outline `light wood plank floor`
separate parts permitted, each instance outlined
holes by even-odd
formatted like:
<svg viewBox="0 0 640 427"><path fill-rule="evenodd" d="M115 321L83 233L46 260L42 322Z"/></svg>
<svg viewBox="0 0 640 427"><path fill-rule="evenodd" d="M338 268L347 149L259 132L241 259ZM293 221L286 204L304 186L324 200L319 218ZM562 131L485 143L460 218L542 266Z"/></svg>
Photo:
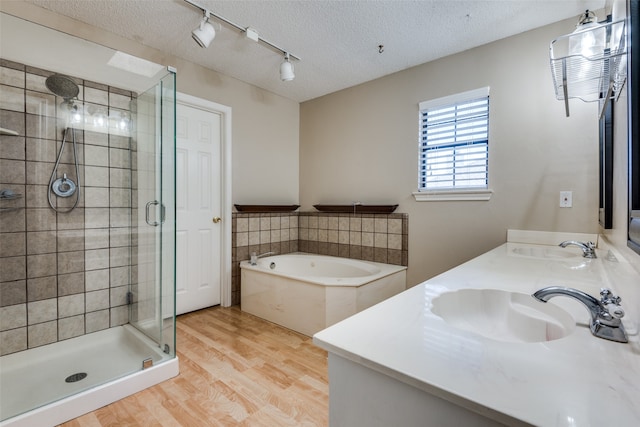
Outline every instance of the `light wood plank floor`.
<svg viewBox="0 0 640 427"><path fill-rule="evenodd" d="M245 313L237 307L227 308L216 307L179 316L177 322L177 349L180 362L180 375L172 379L61 425L65 427L127 426L300 426L328 426L328 390L327 353L313 345L310 338Z"/></svg>

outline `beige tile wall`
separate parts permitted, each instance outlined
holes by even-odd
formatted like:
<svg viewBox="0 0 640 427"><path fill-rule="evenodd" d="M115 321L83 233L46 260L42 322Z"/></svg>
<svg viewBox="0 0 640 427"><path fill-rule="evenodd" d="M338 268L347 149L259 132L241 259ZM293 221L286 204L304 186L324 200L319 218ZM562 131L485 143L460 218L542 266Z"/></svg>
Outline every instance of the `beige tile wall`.
<svg viewBox="0 0 640 427"><path fill-rule="evenodd" d="M299 219L299 250L305 252L406 266L408 262L408 214L399 213L385 214L338 214L307 212L301 212Z"/></svg>
<svg viewBox="0 0 640 427"><path fill-rule="evenodd" d="M251 251L259 254L272 251L281 254L297 251L408 266L408 213L378 214L344 214L309 212L275 213L244 213L234 212L233 216L232 229L232 305L240 304L240 262L249 259Z"/></svg>
<svg viewBox="0 0 640 427"><path fill-rule="evenodd" d="M7 354L92 332L128 322L126 292L130 283L131 257L131 163L130 138L103 133L75 130L80 168L81 195L78 206L70 213L56 213L47 204L48 183L61 145L64 123L56 118L61 100L49 92L44 83L49 72L0 59L0 125L18 132L18 136L0 135L0 190L9 189L24 196L15 200L0 200L0 208L18 208L0 211L0 354ZM86 81L77 80L80 87L77 104L88 110L125 111L132 96L130 92ZM77 181L73 164L72 147L69 137L59 169ZM65 199L52 197L57 207L69 207L75 200L75 196Z"/></svg>

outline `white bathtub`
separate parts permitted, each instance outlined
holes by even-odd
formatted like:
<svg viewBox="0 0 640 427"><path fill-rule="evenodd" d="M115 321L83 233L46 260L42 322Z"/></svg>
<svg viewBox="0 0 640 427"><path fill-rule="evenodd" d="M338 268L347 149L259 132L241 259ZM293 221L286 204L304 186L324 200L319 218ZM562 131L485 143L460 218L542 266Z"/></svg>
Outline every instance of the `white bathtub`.
<svg viewBox="0 0 640 427"><path fill-rule="evenodd" d="M241 262L241 310L309 336L331 325L392 296L406 289L406 267L320 255L300 253L262 257L254 267L247 261Z"/></svg>

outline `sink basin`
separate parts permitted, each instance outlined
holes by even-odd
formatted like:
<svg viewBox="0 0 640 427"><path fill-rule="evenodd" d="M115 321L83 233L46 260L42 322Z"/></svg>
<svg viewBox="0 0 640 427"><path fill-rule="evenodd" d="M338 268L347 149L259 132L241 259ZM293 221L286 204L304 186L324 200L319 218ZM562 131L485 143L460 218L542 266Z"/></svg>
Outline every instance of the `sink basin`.
<svg viewBox="0 0 640 427"><path fill-rule="evenodd" d="M550 247L544 246L537 247L535 246L519 246L512 249L511 252L514 255L523 257L543 259L557 259L580 258L582 257L582 252L573 248L563 248L551 246Z"/></svg>
<svg viewBox="0 0 640 427"><path fill-rule="evenodd" d="M571 315L554 304L540 302L528 294L491 289L464 289L445 293L433 299L431 311L450 325L497 341L525 343L549 341L560 339L572 333L575 328L575 321Z"/></svg>

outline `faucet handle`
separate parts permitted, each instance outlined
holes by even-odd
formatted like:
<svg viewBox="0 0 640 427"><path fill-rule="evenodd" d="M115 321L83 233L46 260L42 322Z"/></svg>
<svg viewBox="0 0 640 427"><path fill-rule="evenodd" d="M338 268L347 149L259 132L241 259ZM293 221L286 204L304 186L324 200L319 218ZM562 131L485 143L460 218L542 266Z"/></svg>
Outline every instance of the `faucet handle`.
<svg viewBox="0 0 640 427"><path fill-rule="evenodd" d="M606 288L601 288L600 294L601 296L601 301L603 304L607 304L612 303L618 305L619 305L621 301L621 297L617 296L615 296L611 290L612 289Z"/></svg>
<svg viewBox="0 0 640 427"><path fill-rule="evenodd" d="M611 316L615 318L620 319L624 317L625 313L624 309L619 305L613 304L608 304L604 306Z"/></svg>
<svg viewBox="0 0 640 427"><path fill-rule="evenodd" d="M625 313L624 309L620 305L621 301L621 297L614 295L610 289L606 288L602 288L600 293L601 297L601 303L603 306L612 317L619 319L624 317Z"/></svg>

